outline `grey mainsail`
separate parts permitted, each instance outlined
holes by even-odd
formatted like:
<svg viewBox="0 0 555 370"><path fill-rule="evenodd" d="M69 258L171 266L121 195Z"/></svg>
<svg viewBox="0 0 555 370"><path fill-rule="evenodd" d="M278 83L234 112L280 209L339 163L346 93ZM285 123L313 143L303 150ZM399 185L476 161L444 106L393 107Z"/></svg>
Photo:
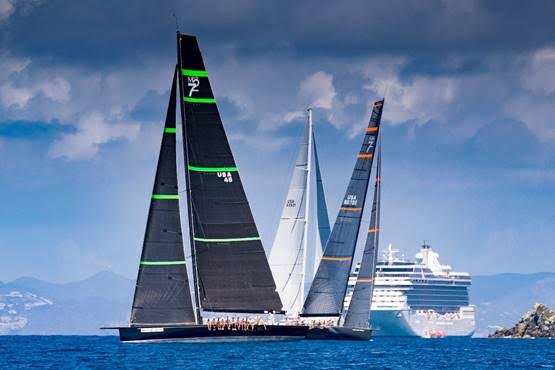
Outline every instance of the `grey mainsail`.
<svg viewBox="0 0 555 370"><path fill-rule="evenodd" d="M197 41L194 36L178 34L178 54L185 157L190 230L197 301L199 306L206 311L233 312L250 312L281 311L282 307L258 231L251 212L220 116Z"/></svg>
<svg viewBox="0 0 555 370"><path fill-rule="evenodd" d="M325 247L329 238L330 232L331 231L327 207L324 190L317 149L314 133L313 133L313 144L316 180L316 195L317 217L318 226L317 229L318 237L316 243L313 264L313 275L317 270Z"/></svg>
<svg viewBox="0 0 555 370"><path fill-rule="evenodd" d="M359 272L350 303L349 308L345 316L344 326L352 328L361 328L365 329L369 328L369 317L373 291L379 241L380 213L381 183L381 144L378 144L377 165L372 208L370 224L361 262Z"/></svg>
<svg viewBox="0 0 555 370"><path fill-rule="evenodd" d="M192 305L185 260L180 220L178 186L176 167L176 73L175 69L155 178L148 216L130 320L132 326L195 323L195 318Z"/></svg>
<svg viewBox="0 0 555 370"><path fill-rule="evenodd" d="M322 258L303 307L303 316L337 316L341 315L349 275L358 235L370 176L383 107L383 100L374 103L370 121L366 130L363 142L356 161L352 176Z"/></svg>

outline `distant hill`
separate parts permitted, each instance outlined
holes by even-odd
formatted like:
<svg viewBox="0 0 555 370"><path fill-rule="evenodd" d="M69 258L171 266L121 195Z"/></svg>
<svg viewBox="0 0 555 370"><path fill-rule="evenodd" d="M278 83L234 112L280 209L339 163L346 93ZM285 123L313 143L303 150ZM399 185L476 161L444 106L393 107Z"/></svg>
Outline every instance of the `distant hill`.
<svg viewBox="0 0 555 370"><path fill-rule="evenodd" d="M498 326L509 328L522 317L534 303L542 303L551 307L555 307L555 273L547 272L539 272L541 273L525 274L509 273L487 276L473 276L473 285L470 291L470 300L476 307L477 314L476 331L476 336L486 336L494 331Z"/></svg>
<svg viewBox="0 0 555 370"><path fill-rule="evenodd" d="M134 284L132 280L105 270L77 283L55 284L28 277L23 277L8 283L0 284L0 334L109 334L98 329L102 326L125 324L128 319Z"/></svg>
<svg viewBox="0 0 555 370"><path fill-rule="evenodd" d="M135 281L105 270L82 281L63 284L55 284L29 277L25 277L6 283L0 283L0 334L115 334L98 330L102 326L121 325L127 323L129 315ZM539 302L555 308L555 273L545 273L528 274L503 274L487 276L474 276L471 291L471 302L477 307L476 336L486 336L494 331L497 326L511 327L534 303Z"/></svg>

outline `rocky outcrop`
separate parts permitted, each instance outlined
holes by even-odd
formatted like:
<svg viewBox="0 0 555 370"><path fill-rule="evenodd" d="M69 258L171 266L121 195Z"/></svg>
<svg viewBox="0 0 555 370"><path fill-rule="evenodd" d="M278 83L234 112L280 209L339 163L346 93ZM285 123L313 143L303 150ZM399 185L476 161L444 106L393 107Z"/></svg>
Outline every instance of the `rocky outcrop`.
<svg viewBox="0 0 555 370"><path fill-rule="evenodd" d="M507 329L503 328L497 329L494 333L489 335L490 338L555 338L555 312L545 305L537 303L533 307L533 308L524 315L514 327Z"/></svg>

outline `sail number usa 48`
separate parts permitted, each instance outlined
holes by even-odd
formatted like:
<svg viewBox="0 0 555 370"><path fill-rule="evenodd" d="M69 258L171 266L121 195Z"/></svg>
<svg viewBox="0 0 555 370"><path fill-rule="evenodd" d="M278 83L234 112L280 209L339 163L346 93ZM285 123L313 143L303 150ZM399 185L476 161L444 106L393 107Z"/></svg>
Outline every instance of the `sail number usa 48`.
<svg viewBox="0 0 555 370"><path fill-rule="evenodd" d="M219 178L223 178L223 181L229 183L233 182L233 178L231 172L217 172L217 177Z"/></svg>

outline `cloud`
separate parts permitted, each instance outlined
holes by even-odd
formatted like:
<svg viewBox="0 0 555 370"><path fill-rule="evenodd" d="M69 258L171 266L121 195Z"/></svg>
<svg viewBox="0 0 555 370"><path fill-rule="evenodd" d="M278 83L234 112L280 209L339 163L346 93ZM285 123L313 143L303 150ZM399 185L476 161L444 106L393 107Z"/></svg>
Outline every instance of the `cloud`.
<svg viewBox="0 0 555 370"><path fill-rule="evenodd" d="M0 22L5 20L7 19L14 13L15 9L14 2L11 0L0 0Z"/></svg>
<svg viewBox="0 0 555 370"><path fill-rule="evenodd" d="M32 61L28 58L22 58L14 57L8 52L0 49L0 83L4 82L11 76L20 72L26 68Z"/></svg>
<svg viewBox="0 0 555 370"><path fill-rule="evenodd" d="M55 77L55 78L44 80L28 87L20 87L14 86L10 81L0 86L0 101L3 106L7 108L14 107L18 109L25 108L32 98L40 94L51 101L58 102L65 102L69 101L71 88L69 82L63 78Z"/></svg>
<svg viewBox="0 0 555 370"><path fill-rule="evenodd" d="M402 82L397 79L389 81L387 88L387 120L393 123L399 124L411 120L415 120L420 123L425 123L433 119L444 118L445 106L452 102L455 96L457 84L455 79L449 78L439 78L417 77L409 82ZM383 88L381 83L376 83L371 85L371 89L377 94Z"/></svg>
<svg viewBox="0 0 555 370"><path fill-rule="evenodd" d="M28 88L24 88L14 87L11 83L7 83L0 86L0 102L4 107L8 108L10 107L21 108L25 107L34 95L35 95L32 89Z"/></svg>
<svg viewBox="0 0 555 370"><path fill-rule="evenodd" d="M307 107L327 109L331 109L335 98L337 94L333 82L333 75L322 71L320 71L310 75L301 81L299 94L301 102L305 103Z"/></svg>
<svg viewBox="0 0 555 370"><path fill-rule="evenodd" d="M31 9L43 0L0 0L0 24L6 21L18 10L24 13L28 13Z"/></svg>
<svg viewBox="0 0 555 370"><path fill-rule="evenodd" d="M249 95L244 92L240 91L232 91L230 92L226 92L225 97L238 109L239 113L237 119L244 120L252 118L255 112L255 105Z"/></svg>
<svg viewBox="0 0 555 370"><path fill-rule="evenodd" d="M32 75L29 74L32 64L30 58L23 58L13 57L8 51L0 51L0 105L7 108L23 109L35 97L39 95L52 101L64 103L70 100L71 85L65 78L48 73Z"/></svg>
<svg viewBox="0 0 555 370"><path fill-rule="evenodd" d="M522 95L506 101L504 105L505 111L513 118L522 120L537 137L543 142L555 141L555 99L548 97L526 95Z"/></svg>
<svg viewBox="0 0 555 370"><path fill-rule="evenodd" d="M69 101L70 97L70 93L71 87L69 82L63 78L59 77L56 77L42 82L37 86L37 90L41 92L45 97L53 101L58 102L65 102Z"/></svg>
<svg viewBox="0 0 555 370"><path fill-rule="evenodd" d="M307 115L304 112L299 110L294 111L275 113L269 113L260 123L258 127L259 131L274 131L280 128L300 120Z"/></svg>
<svg viewBox="0 0 555 370"><path fill-rule="evenodd" d="M522 80L525 87L531 91L538 94L552 94L555 90L555 47L549 46L540 49L532 53L528 60L527 64L523 71Z"/></svg>
<svg viewBox="0 0 555 370"><path fill-rule="evenodd" d="M103 114L99 112L90 112L82 117L77 124L77 131L74 133L64 134L50 145L49 151L49 155L54 158L63 158L70 161L90 159L94 157L98 151L100 146L113 141L122 139L127 140L133 140L139 132L140 125L136 124L112 123L107 121Z"/></svg>

